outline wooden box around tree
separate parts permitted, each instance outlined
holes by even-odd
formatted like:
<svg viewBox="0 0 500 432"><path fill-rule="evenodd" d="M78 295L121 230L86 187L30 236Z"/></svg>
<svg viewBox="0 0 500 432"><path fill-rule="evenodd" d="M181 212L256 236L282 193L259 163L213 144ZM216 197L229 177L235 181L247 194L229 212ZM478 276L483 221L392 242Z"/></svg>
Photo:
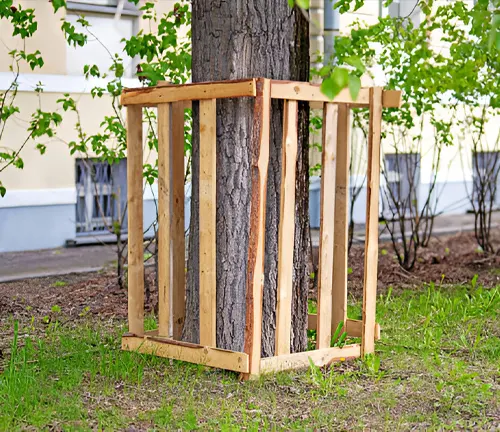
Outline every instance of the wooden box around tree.
<svg viewBox="0 0 500 432"><path fill-rule="evenodd" d="M378 223L381 121L383 107L399 107L401 92L384 90L378 87L361 89L355 102L346 88L331 101L314 84L254 78L245 80L177 85L159 85L155 87L124 90L121 103L127 107L128 185L128 310L129 333L123 336L121 348L239 372L246 378L264 373L306 367L310 359L319 367L337 359L358 357L374 351L374 343L380 332L375 320L378 249ZM246 283L246 315L244 353L216 348L216 99L255 97L251 144L251 202ZM298 101L309 101L312 108L323 108L323 123L320 239L317 314L309 316L309 329L317 329L316 350L290 354L295 198L295 170L298 137L297 124ZM353 106L369 108L369 128L367 182L367 208L362 321L347 319L347 250L350 110ZM275 357L261 358L262 307L264 272L266 188L269 157L270 114L271 99L284 99L281 195L281 219L279 223L278 279ZM192 101L199 101L200 162L199 167L199 250L199 297L200 345L180 341L185 311L184 170L184 111ZM143 148L142 111L144 107L158 107L158 271L159 301L158 330L144 332L143 174ZM330 348L331 336L341 321L349 337L361 337L361 343Z"/></svg>

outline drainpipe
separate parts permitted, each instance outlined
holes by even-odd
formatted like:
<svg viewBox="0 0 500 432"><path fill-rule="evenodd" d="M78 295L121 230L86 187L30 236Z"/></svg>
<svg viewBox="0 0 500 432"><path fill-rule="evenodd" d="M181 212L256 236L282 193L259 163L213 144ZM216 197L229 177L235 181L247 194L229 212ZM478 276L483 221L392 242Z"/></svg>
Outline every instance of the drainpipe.
<svg viewBox="0 0 500 432"><path fill-rule="evenodd" d="M334 9L335 0L324 0L324 63L327 64L333 55L334 37L339 34L340 16L338 9Z"/></svg>

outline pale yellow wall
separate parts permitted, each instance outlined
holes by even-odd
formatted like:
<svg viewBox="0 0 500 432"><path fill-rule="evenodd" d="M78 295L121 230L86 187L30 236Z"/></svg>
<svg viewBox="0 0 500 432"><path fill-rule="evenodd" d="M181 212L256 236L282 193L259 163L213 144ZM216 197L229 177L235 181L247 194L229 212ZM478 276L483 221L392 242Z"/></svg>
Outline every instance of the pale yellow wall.
<svg viewBox="0 0 500 432"><path fill-rule="evenodd" d="M75 112L64 112L56 102L63 95L54 93L47 93L42 95L42 109L49 111L58 111L63 117L63 122L57 129L57 138L36 140L30 140L26 145L21 154L25 165L23 170L10 167L0 174L0 178L8 190L57 188L69 188L75 186L75 166L74 159L77 155L71 156L66 143L77 140L77 134L74 127L77 120ZM99 131L99 124L105 116L112 114L111 105L107 96L100 101L93 100L89 94L76 94L72 95L78 102L78 106L82 114L81 120L84 130L89 134L93 134ZM28 109L37 105L39 100L34 92L19 92L17 102L22 109L21 114L16 120L8 124L2 140L13 148L18 148L28 135L26 121L29 116L23 116L22 112L29 113ZM41 155L35 147L38 142L46 144L47 148L45 155Z"/></svg>
<svg viewBox="0 0 500 432"><path fill-rule="evenodd" d="M38 68L37 73L54 74L62 74L66 73L66 42L60 28L62 23L61 20L65 15L61 8L56 15L54 13L52 4L47 1L37 0L22 0L15 3L20 3L25 9L32 8L36 9L35 16L38 23L38 28L33 37L26 39L26 52L31 53L39 50L45 62L42 72ZM12 62L11 58L8 54L11 50L18 49L22 49L23 43L19 36L12 38L12 28L3 18L0 22L0 41L0 72L7 72ZM21 72L31 72L30 67L26 64L21 64Z"/></svg>
<svg viewBox="0 0 500 432"><path fill-rule="evenodd" d="M40 98L43 111L58 111L63 117L63 122L57 129L55 138L29 141L22 151L21 156L24 162L24 169L20 170L11 166L0 174L0 179L8 190L70 188L75 187L75 158L83 155L70 155L67 143L78 139L75 129L76 113L64 112L56 101L63 97L62 93L44 92ZM37 32L27 45L27 51L40 50L45 61L44 68L34 71L40 74L66 74L66 42L60 28L64 12L59 12L55 16L52 6L48 1L35 0L21 2L25 8L36 8L36 17L39 26ZM21 113L9 121L2 138L2 144L12 149L18 149L28 135L27 129L31 115L37 108L39 101L38 95L32 92L19 91L15 103L20 109ZM101 99L93 99L90 94L72 94L78 105L84 130L89 135L100 132L100 124L106 115L113 115L109 97L105 96ZM0 26L0 37L7 47L0 43L0 72L8 71L9 60L8 51L18 46L11 36L12 30L5 25L2 19ZM173 7L176 1L160 0L157 4L157 11L159 15L166 13ZM157 156L145 148L145 160L153 164ZM46 144L47 150L42 156L36 148L37 142ZM143 29L146 23L141 19L137 19ZM31 72L30 68L22 67L21 72Z"/></svg>

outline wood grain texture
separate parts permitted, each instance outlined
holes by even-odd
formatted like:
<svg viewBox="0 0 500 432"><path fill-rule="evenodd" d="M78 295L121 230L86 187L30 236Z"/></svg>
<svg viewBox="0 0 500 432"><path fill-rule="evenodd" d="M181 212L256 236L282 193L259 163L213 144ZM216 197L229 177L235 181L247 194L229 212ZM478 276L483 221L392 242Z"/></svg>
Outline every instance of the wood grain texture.
<svg viewBox="0 0 500 432"><path fill-rule="evenodd" d="M121 96L121 104L125 106L130 105L153 106L162 103L195 100L204 100L241 97L250 97L255 96L255 79L200 83L195 83L179 85L168 85L164 84L160 86L129 89L125 89Z"/></svg>
<svg viewBox="0 0 500 432"><path fill-rule="evenodd" d="M249 374L245 374L241 377L246 379L259 374L261 354L262 307L264 272L266 194L269 156L270 100L270 79L257 79L257 96L255 101L251 145L252 158L251 163L251 201L249 239L248 251L246 309L245 338L244 349L249 357Z"/></svg>
<svg viewBox="0 0 500 432"><path fill-rule="evenodd" d="M249 371L249 365L248 354L226 350L157 337L139 337L124 335L122 339L122 350L135 351L141 353L199 364L212 367L245 373Z"/></svg>
<svg viewBox="0 0 500 432"><path fill-rule="evenodd" d="M338 106L331 103L326 103L323 113L322 167L320 198L320 228L319 251L318 279L317 324L317 348L326 348L330 347L332 332L332 301L333 267L334 258L333 251L334 233L336 229L335 205L336 158L337 146L337 128Z"/></svg>
<svg viewBox="0 0 500 432"><path fill-rule="evenodd" d="M172 219L171 228L172 250L172 304L173 326L173 336L175 340L181 338L185 315L185 235L184 231L185 227L184 202L184 114L185 102L177 102L172 104Z"/></svg>
<svg viewBox="0 0 500 432"><path fill-rule="evenodd" d="M298 103L294 101L285 101L284 110L282 155L282 167L280 213L278 248L278 284L276 314L276 340L275 355L290 354L291 322L292 317L293 261L295 222L295 188L298 139L297 132L298 112Z"/></svg>
<svg viewBox="0 0 500 432"><path fill-rule="evenodd" d="M199 173L200 185L199 205L200 223L199 241L200 253L200 344L215 347L216 341L216 219L216 99L200 100L200 169Z"/></svg>
<svg viewBox="0 0 500 432"><path fill-rule="evenodd" d="M348 105L339 105L338 110L337 149L337 163L335 187L335 222L334 245L333 281L332 302L332 317L331 324L332 332L335 332L340 322L346 322L347 316L347 289L348 267L348 242L349 194L350 136L350 109Z"/></svg>
<svg viewBox="0 0 500 432"><path fill-rule="evenodd" d="M360 356L360 345L355 345L347 345L341 348L336 347L332 348L327 348L279 356L265 358L261 359L260 369L262 374L269 373L274 373L289 370L310 368L309 358L317 366L321 367L330 364L335 361L351 358L355 358Z"/></svg>
<svg viewBox="0 0 500 432"><path fill-rule="evenodd" d="M158 105L158 291L158 328L160 336L169 337L171 329L170 311L171 307L170 295L171 281L171 191L170 183L171 175L171 111L172 107L170 103L167 103Z"/></svg>
<svg viewBox="0 0 500 432"><path fill-rule="evenodd" d="M380 170L380 150L382 115L382 89L378 87L370 88L370 107L368 151L367 196L366 224L365 245L364 276L363 307L362 350L363 356L374 352L375 338L375 323L378 261L378 240L379 194Z"/></svg>
<svg viewBox="0 0 500 432"><path fill-rule="evenodd" d="M128 107L127 112L127 186L128 208L128 317L129 331L137 335L143 335L144 331L144 264L143 241L143 147L142 107Z"/></svg>
<svg viewBox="0 0 500 432"><path fill-rule="evenodd" d="M347 333L348 337L362 337L362 320L346 319L346 326L345 330ZM308 330L317 330L317 314L308 314ZM379 323L376 323L374 333L375 331L375 340L379 340L380 338L381 329Z"/></svg>

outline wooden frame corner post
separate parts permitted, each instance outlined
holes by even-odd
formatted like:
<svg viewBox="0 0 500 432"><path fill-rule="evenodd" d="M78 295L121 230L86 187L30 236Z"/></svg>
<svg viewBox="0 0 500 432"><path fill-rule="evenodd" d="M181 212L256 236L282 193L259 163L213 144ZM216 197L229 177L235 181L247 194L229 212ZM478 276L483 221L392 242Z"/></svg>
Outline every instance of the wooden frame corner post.
<svg viewBox="0 0 500 432"><path fill-rule="evenodd" d="M144 335L144 262L143 239L143 142L142 106L128 106L127 111L127 188L128 210L128 325L130 333L140 336Z"/></svg>
<svg viewBox="0 0 500 432"><path fill-rule="evenodd" d="M362 325L362 331L361 356L374 352L375 338L377 277L378 261L378 241L379 233L378 229L379 203L380 161L380 151L382 116L383 97L382 87L370 88L370 106L368 150L367 187L366 223L365 246L364 279Z"/></svg>
<svg viewBox="0 0 500 432"><path fill-rule="evenodd" d="M245 353L249 355L249 373L242 374L242 379L248 379L253 376L258 376L260 371L261 351L262 310L264 275L265 225L266 196L269 154L270 116L271 94L271 82L267 79L256 79L256 92L253 125L251 139L251 201L246 288L246 315L244 349Z"/></svg>

